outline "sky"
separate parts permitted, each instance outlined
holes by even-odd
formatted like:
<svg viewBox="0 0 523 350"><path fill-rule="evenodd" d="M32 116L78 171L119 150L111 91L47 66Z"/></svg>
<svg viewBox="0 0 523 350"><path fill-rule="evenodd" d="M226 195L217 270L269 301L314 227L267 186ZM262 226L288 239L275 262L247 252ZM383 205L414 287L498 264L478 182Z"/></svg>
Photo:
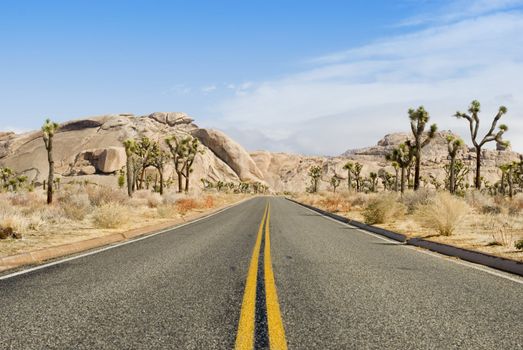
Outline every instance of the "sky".
<svg viewBox="0 0 523 350"><path fill-rule="evenodd" d="M408 109L424 105L441 130L454 130L470 144L467 122L452 117L457 110L465 111L472 100L477 99L482 103L482 130L487 129L500 104L509 108L503 122L509 126L506 138L518 152L523 149L523 0L351 0L207 0L140 1L96 0L57 1L1 0L0 8L0 130L26 131L39 128L45 118L63 121L89 116L116 113L148 114L157 111L182 111L191 115L199 126L221 129L249 150L281 151L315 155L338 155L346 150L373 145L387 133L409 130Z"/></svg>

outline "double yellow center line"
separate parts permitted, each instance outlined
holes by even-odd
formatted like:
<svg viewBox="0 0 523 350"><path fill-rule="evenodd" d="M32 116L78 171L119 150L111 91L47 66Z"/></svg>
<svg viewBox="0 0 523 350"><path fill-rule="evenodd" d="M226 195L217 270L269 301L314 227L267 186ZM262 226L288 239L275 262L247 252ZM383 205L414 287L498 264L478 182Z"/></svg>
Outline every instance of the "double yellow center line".
<svg viewBox="0 0 523 350"><path fill-rule="evenodd" d="M275 283L274 274L272 267L270 247L270 206L267 202L262 220L260 224L248 272L239 322L235 348L238 350L251 350L255 348L256 312L266 312L269 345L271 350L287 350L287 344L279 306ZM262 267L259 263L261 245L264 240L264 250L263 261L265 296L265 310L256 310L256 299L258 280L258 269Z"/></svg>

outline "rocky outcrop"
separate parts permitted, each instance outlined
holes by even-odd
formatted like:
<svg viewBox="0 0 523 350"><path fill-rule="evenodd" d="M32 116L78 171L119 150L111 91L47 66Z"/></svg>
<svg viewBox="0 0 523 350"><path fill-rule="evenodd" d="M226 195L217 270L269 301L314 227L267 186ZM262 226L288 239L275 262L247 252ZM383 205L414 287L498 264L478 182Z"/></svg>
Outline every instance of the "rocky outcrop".
<svg viewBox="0 0 523 350"><path fill-rule="evenodd" d="M387 135L374 146L360 149L349 150L337 157L313 157L283 153L253 152L251 156L263 174L263 178L275 191L288 191L297 192L304 191L310 183L307 173L310 167L314 165L323 167L323 173L320 188L325 190L329 188L329 179L335 175L343 180L347 178L346 170L342 166L348 161L358 162L364 165L362 173L365 177L371 172L378 172L381 168L393 173L393 169L385 158L394 148L411 137L410 133L395 133ZM452 135L450 131L438 132L430 144L423 149L422 168L422 176L428 179L430 175L435 176L439 181L443 181L446 175L444 167L448 162L447 136ZM501 173L498 167L503 164L519 160L520 154L508 150L500 150L484 149L482 155L482 176L488 181L492 183L499 181ZM469 184L473 182L476 155L472 148L465 148L459 154L458 159L462 160L470 169L469 176Z"/></svg>
<svg viewBox="0 0 523 350"><path fill-rule="evenodd" d="M207 129L196 129L191 133L196 137L218 157L232 168L242 181L249 181L251 182L262 181L263 175L249 154L243 148L243 147L223 133L217 130Z"/></svg>
<svg viewBox="0 0 523 350"><path fill-rule="evenodd" d="M126 157L122 142L129 138L138 138L144 136L162 142L168 135L187 136L199 129L193 122L193 118L184 113L174 112L159 112L142 116L135 116L129 113L104 115L63 123L54 138L55 171L57 176L61 176L64 184L70 181L90 181L105 185L117 186L116 176L119 170L125 168ZM241 146L222 134L219 138L208 138L214 149L209 148L202 142L203 153L197 155L193 167L192 188L197 189L201 184L201 178L211 181L238 182L244 180L260 181L261 174L247 152ZM46 152L40 131L22 134L0 133L0 166L10 167L18 173L28 176L29 181L42 182L47 177L48 168ZM166 179L172 179L176 176L171 163L167 163L164 175Z"/></svg>

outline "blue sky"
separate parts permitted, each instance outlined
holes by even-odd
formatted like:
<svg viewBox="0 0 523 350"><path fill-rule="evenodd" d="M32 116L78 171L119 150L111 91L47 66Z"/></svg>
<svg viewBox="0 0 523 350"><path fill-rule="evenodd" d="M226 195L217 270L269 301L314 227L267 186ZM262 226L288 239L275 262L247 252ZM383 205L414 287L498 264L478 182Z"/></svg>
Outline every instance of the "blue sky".
<svg viewBox="0 0 523 350"><path fill-rule="evenodd" d="M45 1L3 0L0 4L0 73L0 129L27 130L38 128L46 116L61 121L93 115L128 112L139 115L157 111L183 111L193 116L199 125L221 129L252 150L257 149L336 155L347 149L374 144L385 133L407 130L407 109L424 103L442 129L453 129L467 138L465 124L450 117L458 109L464 110L474 97L483 101L486 120L501 103L510 108L506 122L512 128L507 135L517 150L523 150L523 141L517 141L523 130L523 0L473 0L441 1L419 0L382 1L238 1Z"/></svg>

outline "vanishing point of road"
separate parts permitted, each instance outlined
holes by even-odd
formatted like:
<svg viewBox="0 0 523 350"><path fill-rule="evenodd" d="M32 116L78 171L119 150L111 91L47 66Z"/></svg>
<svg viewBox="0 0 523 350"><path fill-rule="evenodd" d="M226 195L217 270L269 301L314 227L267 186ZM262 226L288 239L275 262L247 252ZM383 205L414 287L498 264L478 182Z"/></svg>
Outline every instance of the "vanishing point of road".
<svg viewBox="0 0 523 350"><path fill-rule="evenodd" d="M193 223L144 239L18 275L0 277L0 349L326 349L523 349L523 285L520 279L398 244L331 220L282 198L258 197Z"/></svg>

